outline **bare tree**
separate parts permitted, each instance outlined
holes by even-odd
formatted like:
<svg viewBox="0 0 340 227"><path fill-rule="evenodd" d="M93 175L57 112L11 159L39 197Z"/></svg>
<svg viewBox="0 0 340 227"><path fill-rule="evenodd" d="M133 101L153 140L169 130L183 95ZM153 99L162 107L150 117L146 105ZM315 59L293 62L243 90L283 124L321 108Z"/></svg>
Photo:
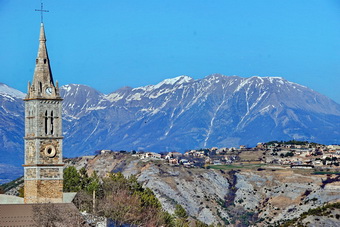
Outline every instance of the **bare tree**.
<svg viewBox="0 0 340 227"><path fill-rule="evenodd" d="M60 204L47 203L43 204L37 204L33 205L34 220L38 226L49 227L75 226L88 226L79 212L76 207L72 204Z"/></svg>
<svg viewBox="0 0 340 227"><path fill-rule="evenodd" d="M76 194L76 195L73 201L76 207L81 211L86 211L91 213L95 213L96 212L92 210L93 206L93 201L92 196L88 193L82 190Z"/></svg>
<svg viewBox="0 0 340 227"><path fill-rule="evenodd" d="M122 190L105 196L98 205L98 213L115 221L117 225L121 225L125 223L138 224L142 218L140 199L139 200L138 196L132 195L126 190Z"/></svg>

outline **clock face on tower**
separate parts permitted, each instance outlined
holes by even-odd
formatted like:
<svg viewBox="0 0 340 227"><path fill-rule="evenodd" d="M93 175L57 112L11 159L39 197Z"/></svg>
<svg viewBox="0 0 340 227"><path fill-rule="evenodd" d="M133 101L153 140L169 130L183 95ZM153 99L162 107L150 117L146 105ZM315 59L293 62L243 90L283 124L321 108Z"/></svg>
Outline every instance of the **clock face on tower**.
<svg viewBox="0 0 340 227"><path fill-rule="evenodd" d="M51 95L52 93L52 88L51 87L47 87L45 91L47 93L45 94Z"/></svg>

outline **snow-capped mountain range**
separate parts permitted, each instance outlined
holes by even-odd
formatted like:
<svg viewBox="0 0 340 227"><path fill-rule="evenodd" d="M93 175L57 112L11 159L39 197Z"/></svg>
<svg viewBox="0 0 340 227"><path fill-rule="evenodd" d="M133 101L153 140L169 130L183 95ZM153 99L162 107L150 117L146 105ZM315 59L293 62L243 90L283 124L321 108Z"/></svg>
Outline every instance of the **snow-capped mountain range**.
<svg viewBox="0 0 340 227"><path fill-rule="evenodd" d="M164 80L157 84L137 88L125 87L109 94L103 94L88 86L72 84L61 87L61 94L64 99L63 108L64 156L73 156L91 154L98 149L127 150L145 150L158 152L175 150L182 151L187 149L211 147L228 147L242 145L254 146L258 142L264 142L272 140L287 140L291 139L306 140L327 144L340 144L340 105L323 95L303 86L278 77L256 77L244 78L236 76L225 76L216 74L197 80L184 76ZM1 163L22 164L23 158L24 114L23 93L0 83L0 129ZM13 160L13 155L20 158Z"/></svg>

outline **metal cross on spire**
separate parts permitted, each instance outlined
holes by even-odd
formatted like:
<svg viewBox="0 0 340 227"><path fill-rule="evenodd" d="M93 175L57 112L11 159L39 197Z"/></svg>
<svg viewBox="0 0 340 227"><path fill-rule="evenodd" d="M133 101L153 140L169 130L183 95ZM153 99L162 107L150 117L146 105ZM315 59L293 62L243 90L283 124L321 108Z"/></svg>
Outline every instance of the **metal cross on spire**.
<svg viewBox="0 0 340 227"><path fill-rule="evenodd" d="M48 10L44 10L43 7L43 2L41 2L41 9L35 9L35 11L40 11L41 13L41 23L43 23L43 13L46 12L50 12Z"/></svg>

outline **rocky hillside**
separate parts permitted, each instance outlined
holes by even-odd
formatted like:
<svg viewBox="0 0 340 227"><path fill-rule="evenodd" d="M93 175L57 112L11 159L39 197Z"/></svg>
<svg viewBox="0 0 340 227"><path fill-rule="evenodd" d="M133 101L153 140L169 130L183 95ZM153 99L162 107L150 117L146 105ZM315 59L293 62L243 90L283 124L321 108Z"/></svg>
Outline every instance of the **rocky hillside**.
<svg viewBox="0 0 340 227"><path fill-rule="evenodd" d="M311 175L309 170L296 170L279 168L274 166L260 169L216 170L211 169L185 168L178 166L171 166L163 161L157 160L141 160L130 155L115 153L109 153L96 156L89 156L67 161L68 165L74 165L78 168L85 167L90 173L96 170L101 176L105 176L106 172L113 171L120 171L127 176L134 174L138 175L138 180L151 189L159 199L166 210L172 213L177 203L182 205L190 215L208 224L219 223L225 225L229 223L237 223L244 226L254 223L265 226L275 223L281 223L285 220L297 218L309 209L319 207L326 203L340 201L340 181L339 176ZM339 223L334 214L330 220ZM340 214L339 208L335 213Z"/></svg>

